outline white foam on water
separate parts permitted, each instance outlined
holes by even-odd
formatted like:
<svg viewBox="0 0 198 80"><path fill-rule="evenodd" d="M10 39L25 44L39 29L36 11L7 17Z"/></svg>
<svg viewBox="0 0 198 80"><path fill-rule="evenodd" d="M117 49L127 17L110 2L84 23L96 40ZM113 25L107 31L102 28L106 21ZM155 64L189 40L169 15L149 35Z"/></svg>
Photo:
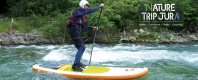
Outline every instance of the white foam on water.
<svg viewBox="0 0 198 80"><path fill-rule="evenodd" d="M188 59L185 59L189 62L194 63L196 62L197 64L198 60L198 57L192 58L188 57Z"/></svg>
<svg viewBox="0 0 198 80"><path fill-rule="evenodd" d="M193 45L197 47L198 45Z"/></svg>
<svg viewBox="0 0 198 80"><path fill-rule="evenodd" d="M64 51L61 49L57 49L59 50L53 50L49 53L42 59L45 61L59 61L63 60L68 59L68 56L66 55L64 55Z"/></svg>
<svg viewBox="0 0 198 80"><path fill-rule="evenodd" d="M165 49L167 47L162 45L158 46L159 45L153 46L145 46L141 45L129 44L117 44L117 45L109 47L94 47L94 50L103 50L110 51L108 50L116 51L120 51L121 49L121 51L125 50L126 51L139 50L143 50L156 49L160 49L158 48L163 49Z"/></svg>
<svg viewBox="0 0 198 80"><path fill-rule="evenodd" d="M167 53L167 51L165 50L151 51L153 50L143 52L141 51L131 52L133 51L123 51L125 50L121 51L122 50L118 51L110 51L112 50L107 48L103 49L105 48L102 49L94 48L94 52L92 54L92 61L99 62L117 61L134 61L134 63L137 63L142 62L146 60L152 60L161 59L162 57L161 55L164 53ZM89 60L90 56L89 57L89 53L85 53L83 57L83 59ZM169 56L163 56L164 59L165 58L169 58Z"/></svg>
<svg viewBox="0 0 198 80"><path fill-rule="evenodd" d="M33 45L30 46L30 47L38 49L46 49L46 46L44 45L39 46Z"/></svg>
<svg viewBox="0 0 198 80"><path fill-rule="evenodd" d="M182 53L186 55L181 56L181 58L182 58L187 62L191 63L198 64L198 54L196 53L191 54L189 55L188 53Z"/></svg>
<svg viewBox="0 0 198 80"><path fill-rule="evenodd" d="M108 47L108 46L101 47L100 45L95 46L92 53L92 62L96 63L99 62L132 62L130 63L136 64L148 61L153 61L166 59L169 60L177 61L179 62L184 61L189 63L193 63L197 62L198 64L198 54L186 51L181 52L173 51L165 49L164 50L162 49L167 47L165 46L152 46L150 47L138 45L133 45L117 45ZM43 60L48 61L54 61L69 60L74 59L77 51L78 50L74 47L76 46L70 45L55 46L49 45L51 46L44 46L48 48L45 48L50 50L50 51L44 58L43 56ZM83 55L82 59L89 61L90 57L91 47L89 46L85 46L87 47L86 50ZM112 65L107 63L106 65ZM156 49L157 48L159 49Z"/></svg>
<svg viewBox="0 0 198 80"><path fill-rule="evenodd" d="M61 46L48 45L50 46L46 46L48 50L53 49L60 47Z"/></svg>
<svg viewBox="0 0 198 80"><path fill-rule="evenodd" d="M14 48L25 48L27 46L23 45L21 45L16 47Z"/></svg>
<svg viewBox="0 0 198 80"><path fill-rule="evenodd" d="M198 54L192 54L192 56L198 56Z"/></svg>
<svg viewBox="0 0 198 80"><path fill-rule="evenodd" d="M19 45L21 46L13 47L11 48L30 48L41 49L45 49L49 50L61 47L58 45L29 45L31 46Z"/></svg>
<svg viewBox="0 0 198 80"><path fill-rule="evenodd" d="M61 46L53 45L44 45L38 46L32 45L29 47L32 47L38 49L45 49L49 50L54 49L59 47Z"/></svg>
<svg viewBox="0 0 198 80"><path fill-rule="evenodd" d="M116 66L118 65L108 64L103 64L101 65L108 66Z"/></svg>
<svg viewBox="0 0 198 80"><path fill-rule="evenodd" d="M74 46L75 45L58 45L52 46L54 45L48 45L50 46L45 46L46 48L47 49L51 51L45 56L43 58L44 61L58 61L67 60L74 59L73 56L74 58L76 54L74 54L78 51L77 50Z"/></svg>
<svg viewBox="0 0 198 80"><path fill-rule="evenodd" d="M34 48L43 49L47 48L44 46L40 46L32 45L28 46L24 45L20 45L16 47L10 47L13 48Z"/></svg>
<svg viewBox="0 0 198 80"><path fill-rule="evenodd" d="M123 44L119 44L115 46L111 49L117 50L115 49L120 49L133 50L144 48L146 47L144 46L131 44L127 44L127 46L123 46Z"/></svg>
<svg viewBox="0 0 198 80"><path fill-rule="evenodd" d="M132 51L134 50L133 49L132 47L128 46L117 45L113 47L94 47L94 50L92 54L92 61L95 62L99 62L120 61L133 62L135 64L147 61L152 61L165 59L177 61L181 61L181 60L189 62L198 62L198 56L193 58L189 58L192 56L189 56L194 54L188 54L190 53L186 51L182 52L179 52L167 50L161 50L164 48L166 48L165 46L149 47L144 46L140 46L132 45L132 46L137 48L133 48L136 49L140 48L144 50ZM90 54L88 53L84 53L83 59L88 60L90 59ZM158 50L145 50L147 48L162 48L162 49ZM193 55L197 55L196 53ZM117 49L118 51L115 50Z"/></svg>

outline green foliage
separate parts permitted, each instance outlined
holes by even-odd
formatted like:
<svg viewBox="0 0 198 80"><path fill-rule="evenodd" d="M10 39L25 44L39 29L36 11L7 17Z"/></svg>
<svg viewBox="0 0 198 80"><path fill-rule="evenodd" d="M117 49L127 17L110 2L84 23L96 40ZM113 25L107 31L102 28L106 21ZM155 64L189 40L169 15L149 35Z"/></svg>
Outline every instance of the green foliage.
<svg viewBox="0 0 198 80"><path fill-rule="evenodd" d="M9 28L10 24L11 21L7 20L8 21L0 21L0 33L5 33L9 32Z"/></svg>
<svg viewBox="0 0 198 80"><path fill-rule="evenodd" d="M79 0L29 0L7 0L8 5L7 8L9 12L9 16L16 17L20 17L19 19L17 18L13 24L14 28L20 32L28 33L29 32L34 29L41 29L42 31L46 36L55 38L56 37L64 37L68 32L66 26L66 21L68 21L71 13L74 10L79 7ZM99 28L111 31L108 33L116 33L121 31L125 28L137 28L138 26L138 21L140 17L138 4L164 3L169 3L182 4L177 7L179 12L183 12L183 22L186 28L193 26L197 27L198 21L198 7L196 3L198 3L198 0L148 0L96 0L88 0L91 5L90 8L93 7L98 6L102 3L106 4L105 5L103 9L102 15L101 15ZM86 15L87 17L88 26L97 26L98 17L100 13L100 10L92 14ZM9 32L9 26L11 21L9 20L7 21L1 21L0 24L0 32ZM157 39L158 33L149 33L151 34L141 34L142 37ZM170 30L179 31L177 30L181 31L184 27L172 27L170 26L169 28L165 27ZM152 32L156 32L157 31L153 29L155 27L152 26L147 27L152 29ZM165 30L163 26L162 28L161 26L158 31L161 32ZM87 36L88 32L84 32L82 35Z"/></svg>
<svg viewBox="0 0 198 80"><path fill-rule="evenodd" d="M170 33L168 36L169 41L172 37L172 35Z"/></svg>
<svg viewBox="0 0 198 80"><path fill-rule="evenodd" d="M113 27L114 23L113 25L113 22L108 20L107 16L105 16L102 14L101 13L100 23L99 24L99 28L103 29L104 28L109 28ZM88 15L87 16L87 23L88 21L87 25L93 26L97 26L98 19L99 15L99 10L98 12Z"/></svg>
<svg viewBox="0 0 198 80"><path fill-rule="evenodd" d="M46 22L49 22L47 23L42 27L40 28L42 33L47 36L47 37L52 38L64 37L66 33L67 35L68 31L66 25L66 21L65 23L66 19L64 14L58 14L56 18L55 16L52 20Z"/></svg>
<svg viewBox="0 0 198 80"><path fill-rule="evenodd" d="M176 8L177 12L182 13L184 14L178 14L182 16L179 16L183 18L183 21L184 27L189 28L193 26L193 27L197 27L198 21L198 13L197 15L198 11L198 5L197 7L198 0L151 0L150 2L146 1L144 2L147 3L170 3L174 4L172 3L176 4ZM181 27L176 27L174 28L179 28L179 30L181 30L183 26Z"/></svg>
<svg viewBox="0 0 198 80"><path fill-rule="evenodd" d="M50 21L49 24L47 24L42 28L41 29L43 33L44 34L48 37L51 38L55 38L60 35L60 29L61 31L60 27L58 27L57 21Z"/></svg>
<svg viewBox="0 0 198 80"><path fill-rule="evenodd" d="M155 40L158 39L158 37L159 33L155 32L154 33L150 33L150 35L153 37L151 38Z"/></svg>
<svg viewBox="0 0 198 80"><path fill-rule="evenodd" d="M38 28L44 25L45 23L46 25L46 19L50 18L46 16L47 17L41 17L43 16L39 15L38 16L34 14L33 14L29 17L27 17L27 25L33 27L34 28Z"/></svg>
<svg viewBox="0 0 198 80"><path fill-rule="evenodd" d="M196 3L198 3L198 0L189 0L187 1L183 1L182 3L184 7L184 22L185 26L189 27L194 24L198 23L198 13L197 15L198 11L198 7Z"/></svg>
<svg viewBox="0 0 198 80"><path fill-rule="evenodd" d="M138 36L143 39L149 39L154 40L158 39L158 37L159 33L155 32L151 32L153 33L142 33Z"/></svg>
<svg viewBox="0 0 198 80"><path fill-rule="evenodd" d="M89 31L81 31L81 36L85 37L89 37L88 36Z"/></svg>
<svg viewBox="0 0 198 80"><path fill-rule="evenodd" d="M77 2L78 4L79 0L57 0L59 1L55 0L19 0L21 1L15 0L7 0L8 5L9 5L8 9L12 16L28 16L33 14L45 16L49 15L51 16L55 16L60 13L64 13L66 10L67 9L74 7L77 7Z"/></svg>
<svg viewBox="0 0 198 80"><path fill-rule="evenodd" d="M103 14L110 20L108 21L111 21L115 23L115 26L119 28L119 27L123 28L121 27L132 27L136 24L134 24L135 20L139 19L138 18L137 13L138 15L137 11L138 13L138 1L140 0L132 0L134 1L128 0L124 0L120 1L122 0L117 1L111 0L107 2L106 5L109 5L105 7L105 10Z"/></svg>
<svg viewBox="0 0 198 80"><path fill-rule="evenodd" d="M13 29L18 31L19 32L23 33L27 33L33 30L32 27L26 25L25 22L26 21L20 20L18 21L14 21L12 25Z"/></svg>
<svg viewBox="0 0 198 80"><path fill-rule="evenodd" d="M137 22L139 17L138 8L138 4L153 3L169 3L182 4L184 8L179 7L182 12L183 10L184 16L184 21L186 26L197 23L198 19L198 14L196 14L198 9L197 5L194 3L197 3L197 0L187 0L189 1L181 0L153 0L149 1L145 0L142 1L138 0L107 0L109 1L103 0L98 0L100 1L94 0L87 0L89 1L91 5L90 7L93 7L98 6L102 3L106 4L105 5L105 9L104 7L103 13L101 17L101 25L100 23L101 28L107 27L105 28L110 28L114 26L117 28L128 27L132 27L137 26ZM7 1L9 5L8 9L13 16L28 16L33 15L52 16L56 16L60 13L67 13L67 17L69 17L71 13L75 8L76 8L80 6L78 5L80 0L58 0L60 1L52 0L19 0L21 1L15 0L7 0ZM99 11L95 13L90 15L87 15L89 24L90 25L96 26L97 22L97 16L99 15Z"/></svg>
<svg viewBox="0 0 198 80"><path fill-rule="evenodd" d="M59 13L55 18L54 16L54 20L57 22L57 26L60 28L60 32L58 33L60 33L58 37L69 36L69 32L68 34L69 31L66 29L68 29L66 25L67 18L65 18L65 14L63 14Z"/></svg>
<svg viewBox="0 0 198 80"><path fill-rule="evenodd" d="M34 29L40 28L47 24L48 20L49 22L51 18L48 16L42 17L44 16L38 15L38 16L34 14L28 17L22 17L14 18L13 27L14 29L18 31L23 33L27 33Z"/></svg>
<svg viewBox="0 0 198 80"><path fill-rule="evenodd" d="M13 24L12 22L12 27L13 29L19 31L17 32L27 33L31 31L32 29L32 27L28 26L26 22L27 19L23 17L19 18L13 18L14 20ZM8 33L10 30L11 18L6 19L8 20L0 21L0 33Z"/></svg>

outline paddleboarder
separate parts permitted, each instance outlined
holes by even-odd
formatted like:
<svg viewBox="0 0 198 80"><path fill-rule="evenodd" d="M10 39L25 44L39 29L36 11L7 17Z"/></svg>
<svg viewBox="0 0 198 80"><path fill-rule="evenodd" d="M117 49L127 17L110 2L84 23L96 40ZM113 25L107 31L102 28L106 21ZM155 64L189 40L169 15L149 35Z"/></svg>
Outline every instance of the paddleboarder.
<svg viewBox="0 0 198 80"><path fill-rule="evenodd" d="M70 35L75 46L78 50L76 54L75 60L73 66L72 64L72 69L75 71L83 71L83 69L81 68L87 67L85 65L80 62L80 61L85 49L85 45L80 32L81 28L83 30L98 30L98 27L87 26L86 21L86 16L84 15L89 14L94 13L94 12L99 10L100 8L104 7L104 4L99 5L101 6L92 7L94 8L89 8L90 5L88 1L84 0L81 0L79 4L80 7L74 10L71 14L70 19L67 23L67 27L68 27L70 31Z"/></svg>

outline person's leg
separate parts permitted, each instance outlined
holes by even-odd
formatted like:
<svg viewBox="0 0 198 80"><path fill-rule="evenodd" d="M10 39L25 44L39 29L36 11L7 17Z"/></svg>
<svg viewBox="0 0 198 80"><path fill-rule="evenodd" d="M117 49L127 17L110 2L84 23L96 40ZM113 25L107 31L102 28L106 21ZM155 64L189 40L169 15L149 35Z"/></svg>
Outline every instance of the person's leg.
<svg viewBox="0 0 198 80"><path fill-rule="evenodd" d="M73 62L78 63L79 63L81 59L85 49L84 45L83 47L79 47L77 53L76 54L75 61Z"/></svg>
<svg viewBox="0 0 198 80"><path fill-rule="evenodd" d="M70 29L70 34L73 42L78 50L76 54L75 60L73 65L72 69L78 71L82 71L82 70L81 67L80 69L81 65L79 65L81 58L84 52L85 48L84 42L81 36L80 30L78 29L72 29L71 31Z"/></svg>
<svg viewBox="0 0 198 80"><path fill-rule="evenodd" d="M85 68L87 66L80 62L81 59L85 49L85 44L84 47L79 47L77 53L76 52L76 57L74 62L80 64L78 65L82 68Z"/></svg>

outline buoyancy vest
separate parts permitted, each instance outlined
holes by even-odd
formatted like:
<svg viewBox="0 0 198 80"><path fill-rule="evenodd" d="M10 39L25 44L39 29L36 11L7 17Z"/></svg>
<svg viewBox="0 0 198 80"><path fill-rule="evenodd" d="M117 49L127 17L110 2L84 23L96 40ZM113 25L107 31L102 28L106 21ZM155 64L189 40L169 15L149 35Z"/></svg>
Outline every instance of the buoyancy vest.
<svg viewBox="0 0 198 80"><path fill-rule="evenodd" d="M69 23L75 23L79 24L83 26L86 25L86 16L84 15L76 17L75 17L71 14Z"/></svg>

